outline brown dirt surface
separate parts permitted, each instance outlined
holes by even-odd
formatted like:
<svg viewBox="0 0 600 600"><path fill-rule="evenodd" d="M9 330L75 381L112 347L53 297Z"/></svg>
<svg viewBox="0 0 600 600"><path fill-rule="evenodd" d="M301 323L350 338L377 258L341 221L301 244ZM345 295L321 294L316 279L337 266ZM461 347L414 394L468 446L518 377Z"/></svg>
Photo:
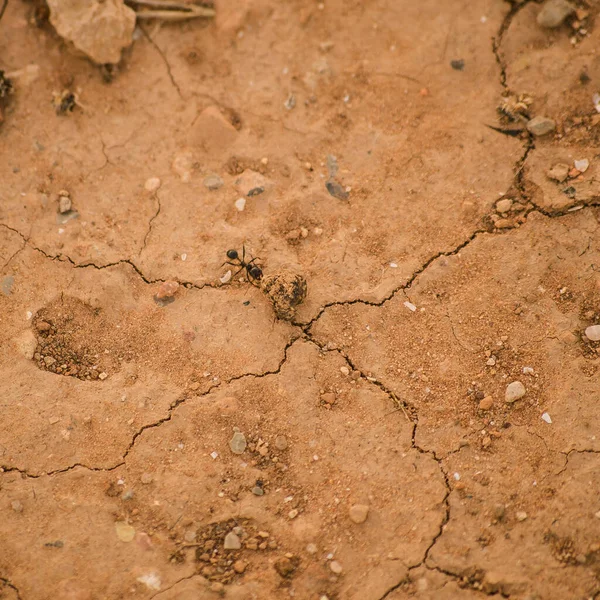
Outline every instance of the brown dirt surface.
<svg viewBox="0 0 600 600"><path fill-rule="evenodd" d="M44 2L9 2L0 23L0 598L10 600L156 598L160 600L295 598L302 600L475 600L484 596L521 600L600 599L600 342L584 332L600 322L600 111L593 102L600 89L600 2L573 0L577 10L556 29L543 29L536 20L542 5L537 1L272 0L217 1L215 19L167 23L140 21L119 65L98 67L64 43L49 24ZM539 137L527 132L528 118L552 118L556 130ZM505 401L510 383L520 397ZM225 264L230 248L242 258Z"/></svg>

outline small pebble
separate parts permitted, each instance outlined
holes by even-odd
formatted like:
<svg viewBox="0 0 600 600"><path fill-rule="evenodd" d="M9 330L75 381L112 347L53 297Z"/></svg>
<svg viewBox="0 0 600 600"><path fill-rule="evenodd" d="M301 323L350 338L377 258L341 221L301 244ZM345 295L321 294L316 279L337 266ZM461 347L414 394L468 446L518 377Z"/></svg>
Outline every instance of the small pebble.
<svg viewBox="0 0 600 600"><path fill-rule="evenodd" d="M239 537L235 533L231 532L225 536L224 541L224 550L237 550L241 548L241 542Z"/></svg>
<svg viewBox="0 0 600 600"><path fill-rule="evenodd" d="M160 186L161 185L161 181L160 179L156 177L152 177L152 178L147 179L144 185L144 187L147 191L152 192L156 191Z"/></svg>
<svg viewBox="0 0 600 600"><path fill-rule="evenodd" d="M513 200L509 198L505 198L500 200L496 203L496 209L498 213L505 213L509 212L512 207L513 203Z"/></svg>
<svg viewBox="0 0 600 600"><path fill-rule="evenodd" d="M242 454L246 450L247 444L246 439L243 433L239 432L235 432L229 443L231 451L235 454Z"/></svg>
<svg viewBox="0 0 600 600"><path fill-rule="evenodd" d="M452 68L452 69L460 71L464 70L465 64L465 63L464 59L459 59L455 60L451 60L450 64Z"/></svg>
<svg viewBox="0 0 600 600"><path fill-rule="evenodd" d="M134 497L134 493L133 490L125 490L121 495L121 499L125 501L130 500Z"/></svg>
<svg viewBox="0 0 600 600"><path fill-rule="evenodd" d="M338 199L342 200L346 200L349 198L349 194L344 187L334 180L330 180L326 182L326 188L330 195Z"/></svg>
<svg viewBox="0 0 600 600"><path fill-rule="evenodd" d="M306 550L309 554L313 555L317 553L318 552L318 548L315 543L310 543L306 545ZM599 519L600 517L600 510L598 514L597 515Z"/></svg>
<svg viewBox="0 0 600 600"><path fill-rule="evenodd" d="M236 209L240 212L244 211L246 203L246 199L242 197L240 197L235 201L235 205Z"/></svg>
<svg viewBox="0 0 600 600"><path fill-rule="evenodd" d="M586 328L585 333L586 336L589 340L594 341L600 341L600 324L596 325L593 325Z"/></svg>
<svg viewBox="0 0 600 600"><path fill-rule="evenodd" d="M340 366L340 371L343 375L348 376L350 372L350 371L346 366L342 366L341 368Z"/></svg>
<svg viewBox="0 0 600 600"><path fill-rule="evenodd" d="M526 520L528 516L526 512L520 511L516 513L516 519L521 522L522 522Z"/></svg>
<svg viewBox="0 0 600 600"><path fill-rule="evenodd" d="M545 28L556 28L560 26L568 16L575 12L576 8L573 4L565 0L548 0L544 5L538 14L537 19L538 25Z"/></svg>
<svg viewBox="0 0 600 600"><path fill-rule="evenodd" d="M233 564L233 568L236 573L240 574L244 573L247 567L247 563L245 561L239 560Z"/></svg>
<svg viewBox="0 0 600 600"><path fill-rule="evenodd" d="M487 411L491 409L493 405L493 398L490 396L486 397L480 401L479 405L479 409L482 410Z"/></svg>
<svg viewBox="0 0 600 600"><path fill-rule="evenodd" d="M526 395L526 390L524 385L519 381L514 381L507 386L505 393L505 403L513 403L521 398Z"/></svg>
<svg viewBox="0 0 600 600"><path fill-rule="evenodd" d="M222 178L215 174L206 177L203 182L206 188L212 191L216 190L223 186L224 182Z"/></svg>
<svg viewBox="0 0 600 600"><path fill-rule="evenodd" d="M504 518L505 514L505 505L501 504L496 504L494 508L494 516L497 520L501 520Z"/></svg>
<svg viewBox="0 0 600 600"><path fill-rule="evenodd" d="M105 380L108 376L109 375L105 372L101 372L98 376L99 379L101 380Z"/></svg>
<svg viewBox="0 0 600 600"><path fill-rule="evenodd" d="M215 451L213 451L210 455L213 459L214 460L218 457L218 453Z"/></svg>
<svg viewBox="0 0 600 600"><path fill-rule="evenodd" d="M282 451L288 448L288 442L285 436L281 435L277 435L275 439L275 446L278 450Z"/></svg>
<svg viewBox="0 0 600 600"><path fill-rule="evenodd" d="M551 179L560 183L564 182L567 178L569 173L570 167L566 164L560 163L555 165L546 173L547 177Z"/></svg>
<svg viewBox="0 0 600 600"><path fill-rule="evenodd" d="M179 283L175 281L166 281L161 284L155 297L160 300L162 299L169 298L173 297L177 291L179 287Z"/></svg>
<svg viewBox="0 0 600 600"><path fill-rule="evenodd" d="M288 513L288 517L293 520L294 519L298 516L299 512L297 509L293 509Z"/></svg>
<svg viewBox="0 0 600 600"><path fill-rule="evenodd" d="M264 494L264 489L261 487L257 485L252 488L252 493L257 496L263 496Z"/></svg>
<svg viewBox="0 0 600 600"><path fill-rule="evenodd" d="M341 564L337 561L331 561L329 565L330 569L334 574L338 575L342 573L343 569Z"/></svg>
<svg viewBox="0 0 600 600"><path fill-rule="evenodd" d="M404 306L413 312L414 312L418 309L417 308L415 305L408 301L405 301L403 304Z"/></svg>
<svg viewBox="0 0 600 600"><path fill-rule="evenodd" d="M141 477L141 482L146 485L151 484L153 481L153 476L149 473L143 473Z"/></svg>
<svg viewBox="0 0 600 600"><path fill-rule="evenodd" d="M23 506L21 502L17 500L11 502L11 506L14 511L18 513L21 513L23 510Z"/></svg>
<svg viewBox="0 0 600 600"><path fill-rule="evenodd" d="M349 512L349 516L350 520L356 524L360 524L364 523L367 519L369 512L369 506L362 504L355 504L350 507Z"/></svg>
<svg viewBox="0 0 600 600"><path fill-rule="evenodd" d="M550 133L556 129L556 125L555 121L549 118L542 116L536 116L527 123L527 128L529 132L536 136L543 136Z"/></svg>
<svg viewBox="0 0 600 600"><path fill-rule="evenodd" d="M60 420L60 418L55 416L53 416L49 418L49 423L51 424L55 424L59 422Z"/></svg>
<svg viewBox="0 0 600 600"><path fill-rule="evenodd" d="M197 537L197 536L196 532L192 530L189 530L185 532L184 536L184 540L189 543L194 543Z"/></svg>
<svg viewBox="0 0 600 600"><path fill-rule="evenodd" d="M229 270L220 278L220 282L224 284L230 281L232 276L232 272L233 271Z"/></svg>
<svg viewBox="0 0 600 600"><path fill-rule="evenodd" d="M543 419L546 423L551 424L552 422L552 420L550 416L547 412L545 412L541 415L542 421Z"/></svg>
<svg viewBox="0 0 600 600"><path fill-rule="evenodd" d="M67 196L60 196L59 199L59 212L62 214L68 213L71 209L72 208L72 204L71 199Z"/></svg>
<svg viewBox="0 0 600 600"><path fill-rule="evenodd" d="M574 163L575 168L580 172L583 173L589 168L589 164L590 164L588 159L583 159L579 160L575 160Z"/></svg>
<svg viewBox="0 0 600 600"><path fill-rule="evenodd" d="M328 392L321 395L321 400L325 403L331 405L333 405L336 401L336 397L335 393L329 392Z"/></svg>
<svg viewBox="0 0 600 600"><path fill-rule="evenodd" d="M523 374L533 375L534 373L534 369L526 366L522 370Z"/></svg>
<svg viewBox="0 0 600 600"><path fill-rule="evenodd" d="M296 105L296 98L294 94L290 93L287 98L284 104L284 107L288 110L292 110Z"/></svg>
<svg viewBox="0 0 600 600"><path fill-rule="evenodd" d="M130 542L134 539L135 535L135 529L130 525L123 521L117 521L115 524L115 529L117 536L121 541L126 542Z"/></svg>
<svg viewBox="0 0 600 600"><path fill-rule="evenodd" d="M223 583L217 582L213 582L210 587L211 591L220 595L224 592L225 587Z"/></svg>

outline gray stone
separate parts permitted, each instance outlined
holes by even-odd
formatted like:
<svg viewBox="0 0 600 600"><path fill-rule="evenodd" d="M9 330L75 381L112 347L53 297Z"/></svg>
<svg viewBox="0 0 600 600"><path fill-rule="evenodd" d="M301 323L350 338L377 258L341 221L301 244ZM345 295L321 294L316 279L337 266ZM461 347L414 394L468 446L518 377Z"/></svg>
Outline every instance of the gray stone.
<svg viewBox="0 0 600 600"><path fill-rule="evenodd" d="M224 550L239 550L241 547L241 541L239 537L235 533L231 532L225 536L224 543Z"/></svg>
<svg viewBox="0 0 600 600"><path fill-rule="evenodd" d="M526 389L524 385L519 381L514 381L507 386L505 394L505 399L506 403L513 403L524 396L526 393Z"/></svg>
<svg viewBox="0 0 600 600"><path fill-rule="evenodd" d="M247 444L246 439L243 433L239 432L235 432L229 443L231 451L235 454L241 454L245 451Z"/></svg>
<svg viewBox="0 0 600 600"><path fill-rule="evenodd" d="M536 116L527 123L527 128L529 132L536 136L543 136L550 133L556 129L556 125L555 121L549 118L542 116Z"/></svg>
<svg viewBox="0 0 600 600"><path fill-rule="evenodd" d="M0 283L0 289L3 295L8 296L11 294L14 281L14 276L10 275L5 277L4 277Z"/></svg>
<svg viewBox="0 0 600 600"><path fill-rule="evenodd" d="M216 190L220 188L225 184L222 178L215 174L211 174L204 179L204 184L206 188L212 191Z"/></svg>
<svg viewBox="0 0 600 600"><path fill-rule="evenodd" d="M594 325L587 327L585 331L585 334L588 339L592 341L600 341L600 325Z"/></svg>
<svg viewBox="0 0 600 600"><path fill-rule="evenodd" d="M575 12L576 8L573 4L565 0L548 0L544 5L538 14L537 19L538 25L545 28L555 28L560 26L568 16Z"/></svg>

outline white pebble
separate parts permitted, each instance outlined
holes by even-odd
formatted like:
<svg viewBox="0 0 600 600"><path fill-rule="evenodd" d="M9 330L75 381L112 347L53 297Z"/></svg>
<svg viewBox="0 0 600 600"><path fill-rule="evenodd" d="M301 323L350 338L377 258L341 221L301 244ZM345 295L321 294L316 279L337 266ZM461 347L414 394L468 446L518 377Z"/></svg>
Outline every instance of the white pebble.
<svg viewBox="0 0 600 600"><path fill-rule="evenodd" d="M156 177L152 177L152 178L147 179L144 185L145 189L150 192L156 191L160 186L161 185L161 181L160 179Z"/></svg>
<svg viewBox="0 0 600 600"><path fill-rule="evenodd" d="M388 265L392 268L396 268L398 267L397 263L393 262L392 262Z"/></svg>
<svg viewBox="0 0 600 600"><path fill-rule="evenodd" d="M343 569L342 565L338 562L336 561L332 561L329 566L331 571L335 574L338 575L342 573Z"/></svg>
<svg viewBox="0 0 600 600"><path fill-rule="evenodd" d="M181 260L184 261L186 261L187 257L187 254L185 253L184 252L181 256Z"/></svg>
<svg viewBox="0 0 600 600"><path fill-rule="evenodd" d="M220 279L221 283L226 283L231 280L232 274L231 270L228 270Z"/></svg>
<svg viewBox="0 0 600 600"><path fill-rule="evenodd" d="M523 374L527 374L532 375L534 374L534 369L527 366L522 369Z"/></svg>
<svg viewBox="0 0 600 600"><path fill-rule="evenodd" d="M594 95L593 93L592 99L594 106L594 107L599 114L600 112L600 94L596 93Z"/></svg>
<svg viewBox="0 0 600 600"><path fill-rule="evenodd" d="M507 386L505 393L505 403L512 403L526 395L526 389L524 385L519 381L514 381Z"/></svg>
<svg viewBox="0 0 600 600"><path fill-rule="evenodd" d="M235 201L235 205L236 209L240 212L244 211L246 203L246 199L242 197L239 198L239 199Z"/></svg>
<svg viewBox="0 0 600 600"><path fill-rule="evenodd" d="M543 419L546 423L551 424L552 422L552 420L550 416L547 412L545 412L541 415L542 421Z"/></svg>
<svg viewBox="0 0 600 600"><path fill-rule="evenodd" d="M148 573L150 574L143 575L137 578L137 581L146 585L147 588L154 590L160 590L161 586L161 579L159 575L155 573Z"/></svg>
<svg viewBox="0 0 600 600"><path fill-rule="evenodd" d="M600 325L594 325L587 327L585 331L585 334L588 339L592 341L600 341Z"/></svg>
<svg viewBox="0 0 600 600"><path fill-rule="evenodd" d="M350 372L348 368L344 366L342 366L341 368L340 366L340 371L343 375L348 376Z"/></svg>
<svg viewBox="0 0 600 600"><path fill-rule="evenodd" d="M27 311L26 314L26 318L27 320L31 320L32 316L32 312L31 311Z"/></svg>
<svg viewBox="0 0 600 600"><path fill-rule="evenodd" d="M457 472L456 471L453 475L453 478L457 481L461 480L460 479L460 474Z"/></svg>
<svg viewBox="0 0 600 600"><path fill-rule="evenodd" d="M213 459L213 460L217 458L218 457L218 453L215 451L213 451L210 455Z"/></svg>
<svg viewBox="0 0 600 600"><path fill-rule="evenodd" d="M415 310L416 312L417 308L415 305L408 301L406 301L403 303L405 307L414 312Z"/></svg>
<svg viewBox="0 0 600 600"><path fill-rule="evenodd" d="M582 173L586 171L589 167L589 160L587 159L582 159L580 160L575 160L574 163L575 168Z"/></svg>
<svg viewBox="0 0 600 600"><path fill-rule="evenodd" d="M517 520L521 522L526 520L528 516L526 512L522 511L518 511L516 514L516 516Z"/></svg>

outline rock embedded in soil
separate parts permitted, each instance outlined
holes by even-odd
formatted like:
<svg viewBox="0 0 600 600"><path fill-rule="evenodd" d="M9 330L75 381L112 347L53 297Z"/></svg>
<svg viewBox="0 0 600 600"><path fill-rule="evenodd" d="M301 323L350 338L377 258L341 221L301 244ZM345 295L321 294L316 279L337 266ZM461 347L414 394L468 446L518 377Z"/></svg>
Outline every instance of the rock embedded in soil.
<svg viewBox="0 0 600 600"><path fill-rule="evenodd" d="M156 299L161 300L173 297L177 291L179 287L179 283L175 281L166 281L161 284L156 295Z"/></svg>
<svg viewBox="0 0 600 600"><path fill-rule="evenodd" d="M224 550L239 550L241 547L241 541L237 534L230 532L225 536L224 541Z"/></svg>
<svg viewBox="0 0 600 600"><path fill-rule="evenodd" d="M514 381L507 386L505 393L505 403L513 403L523 397L526 393L526 389L524 385L519 381Z"/></svg>
<svg viewBox="0 0 600 600"><path fill-rule="evenodd" d="M536 116L527 123L527 130L534 135L538 137L543 136L554 131L556 129L556 125L555 121L549 118L542 116Z"/></svg>
<svg viewBox="0 0 600 600"><path fill-rule="evenodd" d="M70 198L67 196L59 196L59 213L63 214L67 213L71 210L72 206L72 202Z"/></svg>
<svg viewBox="0 0 600 600"><path fill-rule="evenodd" d="M496 204L496 208L497 212L501 213L505 213L509 212L512 206L513 202L513 200L509 198L504 198L506 199L499 200Z"/></svg>
<svg viewBox="0 0 600 600"><path fill-rule="evenodd" d="M561 183L567 179L570 169L569 165L562 163L558 163L548 170L546 174L548 178Z"/></svg>
<svg viewBox="0 0 600 600"><path fill-rule="evenodd" d="M342 573L343 569L342 565L337 561L336 562L335 560L330 562L329 567L332 572L337 575L339 575Z"/></svg>
<svg viewBox="0 0 600 600"><path fill-rule="evenodd" d="M576 6L565 0L548 0L537 15L537 24L545 28L557 28L563 23L565 19L576 11Z"/></svg>
<svg viewBox="0 0 600 600"><path fill-rule="evenodd" d="M157 177L154 177L147 179L143 187L147 190L145 191L153 192L159 189L161 184L161 180Z"/></svg>
<svg viewBox="0 0 600 600"><path fill-rule="evenodd" d="M121 541L126 542L130 542L134 539L135 535L135 529L124 521L119 521L115 523L115 529L117 536Z"/></svg>
<svg viewBox="0 0 600 600"><path fill-rule="evenodd" d="M290 557L286 556L280 558L275 561L274 567L278 574L283 578L291 578L294 574L298 567L300 563L299 557L295 556Z"/></svg>
<svg viewBox="0 0 600 600"><path fill-rule="evenodd" d="M59 35L68 41L99 65L114 64L120 62L122 49L131 44L136 20L135 12L124 4L122 0L47 0L50 11L50 21Z"/></svg>
<svg viewBox="0 0 600 600"><path fill-rule="evenodd" d="M275 446L278 450L282 451L288 448L288 442L285 436L281 435L277 435L275 439Z"/></svg>
<svg viewBox="0 0 600 600"><path fill-rule="evenodd" d="M586 337L591 341L600 341L600 325L593 325L586 328L585 333Z"/></svg>
<svg viewBox="0 0 600 600"><path fill-rule="evenodd" d="M246 449L247 444L246 439L243 433L239 432L235 432L230 440L229 444L231 451L235 454L242 454Z"/></svg>
<svg viewBox="0 0 600 600"><path fill-rule="evenodd" d="M215 174L213 174L206 177L203 182L205 187L209 190L214 191L220 188L225 184L222 178Z"/></svg>
<svg viewBox="0 0 600 600"><path fill-rule="evenodd" d="M369 506L364 504L355 504L350 507L349 512L349 517L352 522L356 524L362 524L367 520L369 512Z"/></svg>

